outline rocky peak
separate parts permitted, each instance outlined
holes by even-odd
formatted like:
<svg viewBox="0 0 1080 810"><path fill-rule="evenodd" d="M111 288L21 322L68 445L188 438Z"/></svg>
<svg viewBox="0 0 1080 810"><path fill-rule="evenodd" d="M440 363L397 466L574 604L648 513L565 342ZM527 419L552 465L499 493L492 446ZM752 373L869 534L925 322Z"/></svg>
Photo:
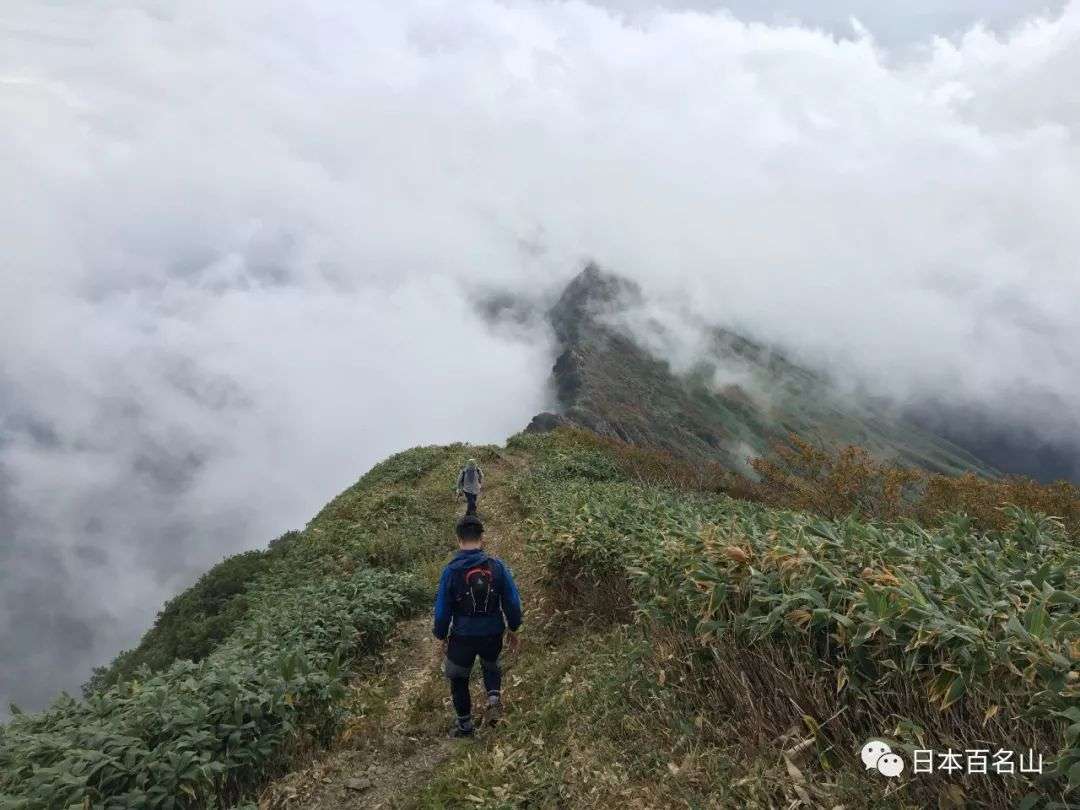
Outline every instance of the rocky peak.
<svg viewBox="0 0 1080 810"><path fill-rule="evenodd" d="M596 317L612 313L639 302L642 297L641 289L636 283L603 270L595 262L590 262L568 285L549 313L549 318L559 340L565 343L574 341L586 326L596 326Z"/></svg>

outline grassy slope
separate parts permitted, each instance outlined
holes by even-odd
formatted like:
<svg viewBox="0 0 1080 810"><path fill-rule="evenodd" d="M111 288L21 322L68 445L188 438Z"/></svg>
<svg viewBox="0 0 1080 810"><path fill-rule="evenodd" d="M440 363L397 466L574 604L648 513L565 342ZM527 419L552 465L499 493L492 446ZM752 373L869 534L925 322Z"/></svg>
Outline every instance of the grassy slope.
<svg viewBox="0 0 1080 810"><path fill-rule="evenodd" d="M167 602L135 649L121 652L109 666L97 668L82 692L87 695L132 678L143 667L156 672L168 667L175 659L201 661L233 632L251 607L247 591L283 553L292 538L291 532L276 541L266 550L253 550L227 558L206 572L194 585Z"/></svg>
<svg viewBox="0 0 1080 810"><path fill-rule="evenodd" d="M667 486L628 466L616 447L580 433L560 432L512 439L507 448L416 448L379 465L325 508L244 591L250 605L226 640L197 665L180 662L139 683L125 682L86 702L64 702L43 715L19 719L0 734L0 808L66 807L61 799L27 800L63 780L65 802L103 793L102 772L122 781L133 773L163 780L179 808L242 799L318 747L375 749L373 756L428 763L430 778L401 782L395 807L784 807L799 799L828 807L920 807L968 796L975 806L1008 806L1028 793L1045 800L1061 797L1064 783L988 777L950 780L922 777L890 784L862 773L854 751L867 736L885 736L901 746L1030 745L1051 756L1071 743L1076 758L1078 631L1076 552L1055 540L1053 525L1021 527L1011 535L975 538L948 527L936 532L819 519ZM479 457L492 486L481 505L497 552L512 563L527 601L526 649L507 663L508 716L505 725L444 757L423 755L440 744L448 710L444 684L435 676L414 677L417 689L396 690L372 664L394 617L428 605L438 569L452 547L448 526L459 506L449 489L466 454ZM183 774L221 762L224 771L190 779L191 794L181 788ZM306 674L286 673L288 648L302 652ZM253 700L231 698L237 680L257 682ZM341 791L342 803L319 807L366 806L364 794ZM370 628L362 644L344 631L357 624ZM141 806L124 798L107 804L92 798L91 806ZM204 759L176 764L185 749ZM386 722L399 728L388 740L379 730ZM379 611L381 599L401 607Z"/></svg>
<svg viewBox="0 0 1080 810"><path fill-rule="evenodd" d="M516 509L504 539L512 549L526 540L530 553L519 561L541 604L530 617L529 648L511 667L507 724L475 749L463 748L421 795L402 800L405 807L784 807L801 800L828 807L1012 806L1026 798L1042 807L1064 802L1065 779L915 777L894 783L863 773L856 751L871 736L890 739L896 748L1031 747L1074 768L1080 705L1076 552L1050 533L1034 539L1023 525L1007 535L982 537L848 521L830 521L630 479L609 446L581 433L518 438L509 447L530 460L514 483Z"/></svg>
<svg viewBox="0 0 1080 810"><path fill-rule="evenodd" d="M109 674L110 685L77 702L65 696L44 713L18 716L0 731L0 808L6 810L82 806L117 808L211 806L247 795L307 748L327 744L347 717L345 681L380 649L396 620L428 605L434 574L449 545L447 530L457 504L450 489L463 453L485 457L487 449L458 446L415 448L378 465L324 508L303 532L286 535L260 564L232 566L251 575L243 584L244 610L235 610L236 589L206 588L207 578L169 603L192 606L198 625L224 628L217 643L210 634L198 634L199 662L160 660L181 628L167 608L158 626L170 632L150 632L138 651L147 667L125 671L129 658L122 657Z"/></svg>

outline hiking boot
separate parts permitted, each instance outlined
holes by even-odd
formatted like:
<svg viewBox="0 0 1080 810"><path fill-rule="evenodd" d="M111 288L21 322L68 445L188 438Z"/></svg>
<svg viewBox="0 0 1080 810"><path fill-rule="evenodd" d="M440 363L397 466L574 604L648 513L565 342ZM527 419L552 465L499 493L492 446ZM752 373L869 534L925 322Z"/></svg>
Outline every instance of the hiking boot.
<svg viewBox="0 0 1080 810"><path fill-rule="evenodd" d="M475 727L470 719L467 723L455 722L449 732L449 737L454 738L470 738L474 736L475 732Z"/></svg>
<svg viewBox="0 0 1080 810"><path fill-rule="evenodd" d="M489 701L485 709L483 721L484 726L494 726L500 721L502 714L502 709L501 702L497 700L495 701Z"/></svg>

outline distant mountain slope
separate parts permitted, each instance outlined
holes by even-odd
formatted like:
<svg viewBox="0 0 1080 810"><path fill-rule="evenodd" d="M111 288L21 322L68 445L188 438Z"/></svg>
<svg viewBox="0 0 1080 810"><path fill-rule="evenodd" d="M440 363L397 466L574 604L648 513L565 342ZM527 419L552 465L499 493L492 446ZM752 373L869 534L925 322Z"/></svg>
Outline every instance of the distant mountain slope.
<svg viewBox="0 0 1080 810"><path fill-rule="evenodd" d="M935 472L957 474L969 471L996 476L994 469L960 447L880 407L843 398L827 378L790 362L781 354L722 328L713 329L700 361L686 373L676 373L669 362L653 355L621 320L641 304L641 292L636 285L591 264L569 284L548 315L562 348L552 371L560 412L557 416L542 415L533 421L533 430L564 421L637 444L660 447L684 456L716 460L735 471L744 469L747 456L760 454L772 439L793 432L826 445L859 444L882 458Z"/></svg>

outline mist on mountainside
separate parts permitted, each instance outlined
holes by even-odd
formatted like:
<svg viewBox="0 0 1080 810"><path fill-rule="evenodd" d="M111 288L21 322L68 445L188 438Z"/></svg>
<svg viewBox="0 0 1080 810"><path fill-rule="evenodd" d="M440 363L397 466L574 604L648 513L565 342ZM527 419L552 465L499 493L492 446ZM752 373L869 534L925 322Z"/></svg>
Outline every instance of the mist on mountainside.
<svg viewBox="0 0 1080 810"><path fill-rule="evenodd" d="M902 465L950 475L974 472L992 477L998 473L972 455L911 423L885 404L844 389L824 375L790 362L778 348L759 344L721 327L682 322L685 331L696 332L697 342L690 347L665 324L681 321L647 304L641 287L591 264L570 283L548 314L561 351L552 369L561 418L596 433L639 445L661 448L679 457L719 463L735 473L750 474L750 458L763 456L773 443L793 433L828 448L859 444L879 457Z"/></svg>
<svg viewBox="0 0 1080 810"><path fill-rule="evenodd" d="M1016 400L1031 407L1028 419L1012 415L1003 415L990 403L976 403L957 405L937 398L913 404L907 414L911 420L961 446L994 467L1012 474L1028 476L1045 483L1061 480L1080 482L1080 428L1072 429L1066 428L1049 434L1032 426L1042 421L1030 416L1041 412L1054 414L1050 422L1075 412L1066 401L1035 391L1017 393Z"/></svg>
<svg viewBox="0 0 1080 810"><path fill-rule="evenodd" d="M930 419L949 410L941 431L1006 471L1021 446L1076 447L1076 418L1055 406L1080 397L1075 347L1080 345L1078 120L1072 79L1080 58L1080 5L981 27L976 16L907 38L901 53L870 27L823 31L786 15L753 25L732 14L649 10L628 16L591 3L330 3L304 10L274 2L181 5L117 0L102 7L16 0L0 11L0 182L14 191L0 205L0 572L0 700L37 708L139 638L162 603L216 561L300 527L329 494L395 449L431 442L501 440L559 401L547 378L562 349L542 314L590 258L641 286L642 308L618 326L678 372L698 373L702 337L721 327L853 392ZM769 400L739 369L717 364L708 382Z"/></svg>

